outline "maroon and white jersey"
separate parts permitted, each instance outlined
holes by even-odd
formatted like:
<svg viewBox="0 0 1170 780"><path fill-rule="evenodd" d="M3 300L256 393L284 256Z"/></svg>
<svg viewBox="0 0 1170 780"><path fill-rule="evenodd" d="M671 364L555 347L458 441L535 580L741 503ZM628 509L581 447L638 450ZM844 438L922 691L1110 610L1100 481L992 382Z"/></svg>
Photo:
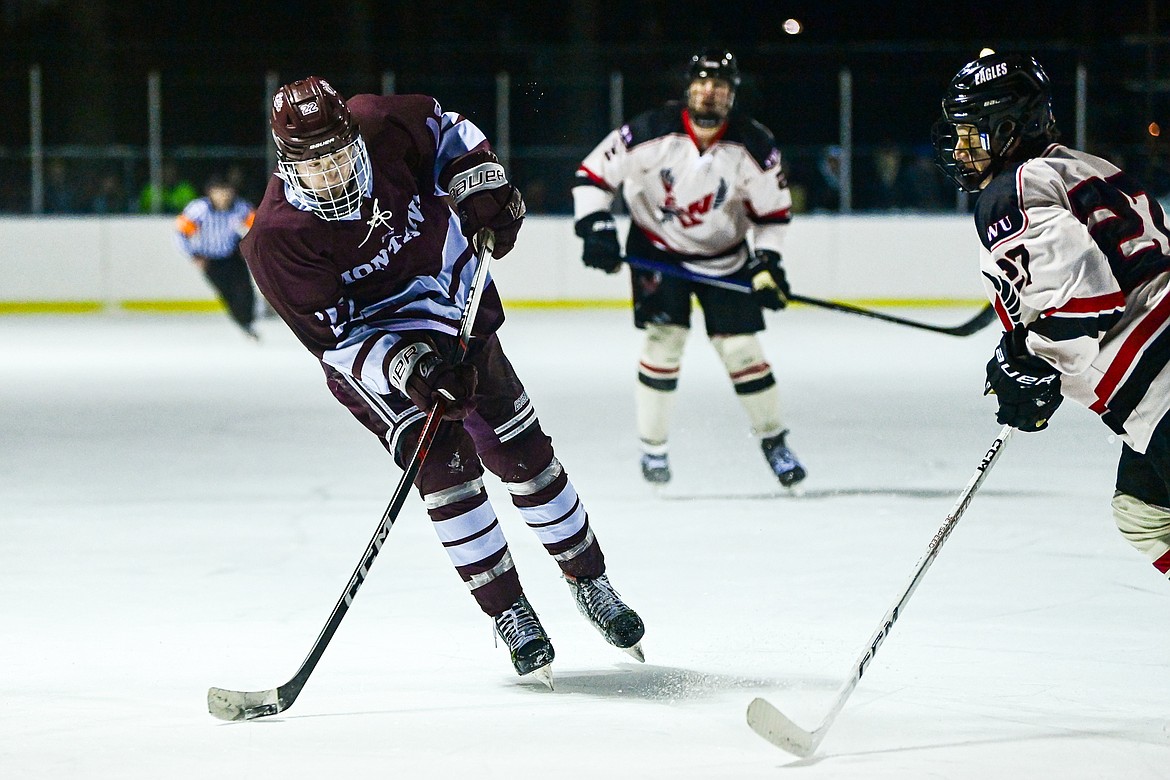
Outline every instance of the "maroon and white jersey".
<svg viewBox="0 0 1170 780"><path fill-rule="evenodd" d="M982 241L981 268L988 293L1005 327L1028 326L1028 348L1061 371L1063 394L1090 408L1133 449L1144 453L1154 428L1170 407L1170 235L1163 210L1138 182L1104 159L1052 143L1041 155L1002 171L980 195L974 218Z"/></svg>
<svg viewBox="0 0 1170 780"><path fill-rule="evenodd" d="M610 211L619 186L634 226L660 250L694 259L684 265L696 273L722 276L738 270L746 260L745 240L750 234L754 248L780 251L791 214L791 198L771 131L756 121L733 112L724 128L704 152L700 153L689 115L681 103L672 102L659 109L642 114L608 134L580 165L573 191L576 220L598 211Z"/></svg>
<svg viewBox="0 0 1170 780"><path fill-rule="evenodd" d="M439 184L440 172L453 160L473 150L489 148L483 133L471 121L452 113L444 113L434 98L418 95L385 96L357 95L346 102L365 143L371 166L371 182L358 210L341 221L326 221L298 205L282 180L273 175L241 250L261 292L307 348L323 362L347 374L380 396L395 392L388 381L389 364L406 332L426 331L456 335L478 262ZM503 309L493 283L486 288L473 333L480 335L494 332L503 321Z"/></svg>

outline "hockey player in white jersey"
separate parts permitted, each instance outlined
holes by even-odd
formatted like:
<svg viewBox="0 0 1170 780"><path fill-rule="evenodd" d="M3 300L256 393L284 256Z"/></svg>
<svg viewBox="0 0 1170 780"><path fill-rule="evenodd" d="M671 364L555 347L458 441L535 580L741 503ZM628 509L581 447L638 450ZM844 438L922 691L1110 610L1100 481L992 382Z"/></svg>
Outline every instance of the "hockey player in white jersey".
<svg viewBox="0 0 1170 780"><path fill-rule="evenodd" d="M980 192L974 217L982 246L981 268L987 290L1006 330L987 367L986 392L997 396L999 422L1026 431L1043 430L1065 396L1088 407L1123 440L1112 507L1120 533L1164 575L1170 572L1170 323L1170 235L1163 210L1142 185L1107 160L1060 145L1052 110L1049 78L1032 57L986 52L962 68L952 80L942 101L943 115L934 129L938 165L966 192Z"/></svg>
<svg viewBox="0 0 1170 780"><path fill-rule="evenodd" d="M636 386L637 427L643 451L641 464L644 477L652 483L669 482L668 439L670 416L691 316L691 295L699 298L709 339L723 362L769 464L782 485L791 486L805 478L806 471L786 443L787 429L781 414L778 387L757 335L765 326L761 308L783 309L789 290L780 255L792 202L771 131L751 118L732 110L740 76L735 56L722 49L708 49L691 58L685 104L675 101L640 115L608 134L580 165L573 190L577 235L584 239L584 264L614 274L623 260L612 209L620 188L632 221L625 248L628 257L678 265L687 273L723 280L751 281L753 296L680 277L631 267L635 326L646 331Z"/></svg>

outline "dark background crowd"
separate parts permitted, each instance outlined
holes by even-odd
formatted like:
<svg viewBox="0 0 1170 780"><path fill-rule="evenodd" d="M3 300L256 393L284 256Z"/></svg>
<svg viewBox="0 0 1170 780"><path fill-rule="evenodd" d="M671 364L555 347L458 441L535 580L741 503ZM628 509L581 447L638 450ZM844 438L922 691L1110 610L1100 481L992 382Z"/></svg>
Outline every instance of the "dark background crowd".
<svg viewBox="0 0 1170 780"><path fill-rule="evenodd" d="M256 201L272 165L264 118L270 86L313 73L328 77L342 92L424 92L474 119L503 151L533 213L565 214L572 208L569 188L576 163L621 119L681 95L686 58L700 47L722 44L737 53L745 77L736 103L772 129L784 156L798 212L878 211L953 212L968 207L934 168L930 131L948 77L985 47L1033 52L1053 77L1057 117L1066 141L1108 156L1138 175L1158 197L1170 193L1170 8L1155 0L1112 5L1080 0L970 7L897 1L868 7L778 0L722 4L651 1L633 5L609 0L418 3L379 3L367 0L239 4L194 0L175 10L136 0L3 0L0 80L10 123L0 139L0 162L10 174L0 195L0 213L102 214L176 212L216 173L229 176L243 196ZM39 208L30 192L34 160L40 159L43 191ZM1078 99L1085 106L1083 129L1076 126ZM798 35L784 30L790 18L802 24Z"/></svg>

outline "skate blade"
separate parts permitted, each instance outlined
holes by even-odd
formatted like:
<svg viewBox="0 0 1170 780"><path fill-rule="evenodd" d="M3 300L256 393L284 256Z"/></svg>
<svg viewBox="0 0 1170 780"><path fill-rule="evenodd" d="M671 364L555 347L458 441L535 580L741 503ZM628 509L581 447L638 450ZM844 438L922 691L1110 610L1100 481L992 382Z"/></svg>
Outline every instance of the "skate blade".
<svg viewBox="0 0 1170 780"><path fill-rule="evenodd" d="M628 648L621 648L625 652L639 662L644 664L645 658L641 645L641 641Z"/></svg>
<svg viewBox="0 0 1170 780"><path fill-rule="evenodd" d="M551 668L551 664L534 669L531 674L535 679L546 685L549 690L554 690Z"/></svg>

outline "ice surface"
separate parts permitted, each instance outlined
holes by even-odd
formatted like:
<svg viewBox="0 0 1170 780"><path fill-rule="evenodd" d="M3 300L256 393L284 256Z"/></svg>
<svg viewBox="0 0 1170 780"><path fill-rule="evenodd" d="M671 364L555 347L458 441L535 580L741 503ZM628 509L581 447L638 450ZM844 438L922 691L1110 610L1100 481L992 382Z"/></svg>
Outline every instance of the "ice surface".
<svg viewBox="0 0 1170 780"><path fill-rule="evenodd" d="M1170 778L1165 675L1170 651L1170 587L1115 532L1108 508L1119 442L1087 411L1067 403L1046 433L1015 435L814 758L800 762L752 734L743 717L749 700L762 695L805 727L815 726L999 429L981 392L983 367L997 338L994 328L964 339L932 334L838 313L800 308L770 315L765 345L781 386L792 445L810 469L804 498L772 497L777 490L717 359L699 330L692 334L682 373L672 447L674 482L657 494L640 478L631 404L639 339L626 310L511 311L501 337L590 513L617 588L647 621L645 666L607 645L579 615L557 571L493 480L488 483L523 581L557 648L555 692L518 678L435 538L413 494L349 614L294 708L277 717L242 723L220 723L205 712L208 686L260 690L286 682L308 651L379 520L399 475L376 441L326 392L319 367L276 320L262 322L263 344L251 344L222 316L0 317L0 778L457 777L765 778L785 775L813 778ZM967 320L972 310L897 310L897 314L949 325Z"/></svg>

